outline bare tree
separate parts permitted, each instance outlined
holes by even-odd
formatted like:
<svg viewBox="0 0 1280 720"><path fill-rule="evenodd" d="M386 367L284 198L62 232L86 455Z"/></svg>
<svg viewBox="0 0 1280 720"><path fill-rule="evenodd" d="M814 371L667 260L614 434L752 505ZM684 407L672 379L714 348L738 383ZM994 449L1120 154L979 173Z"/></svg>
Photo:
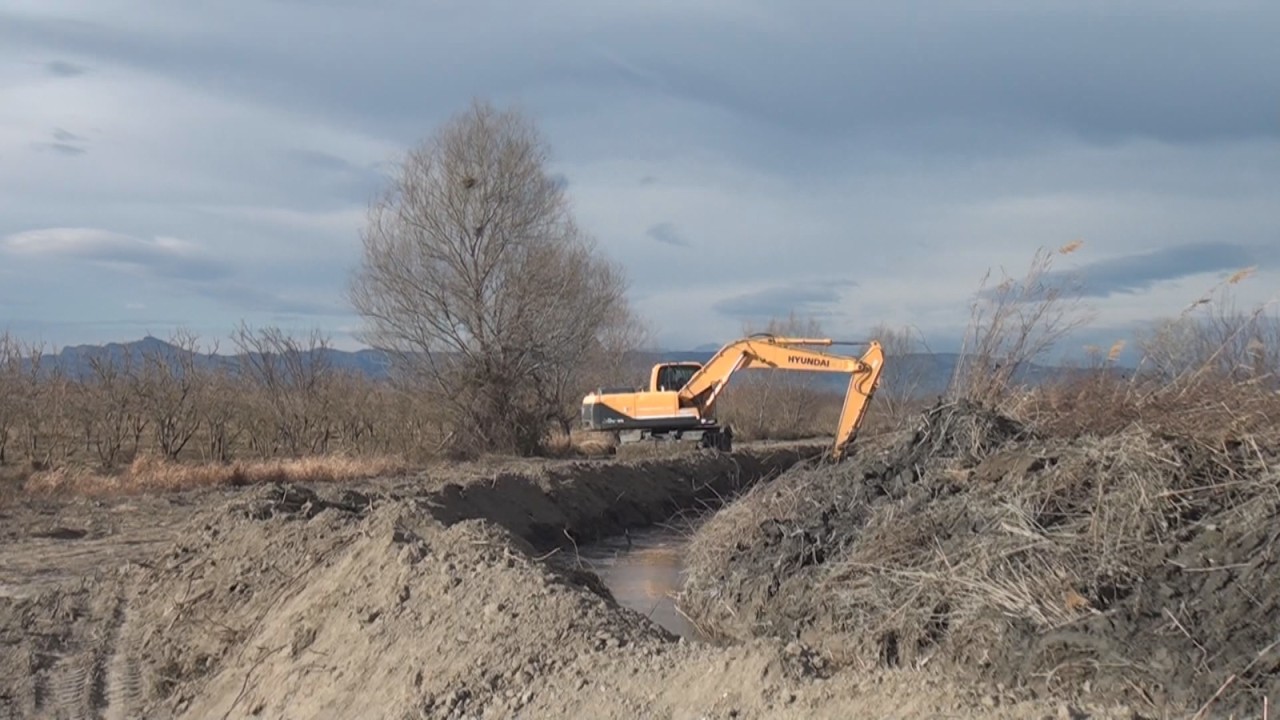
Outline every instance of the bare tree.
<svg viewBox="0 0 1280 720"><path fill-rule="evenodd" d="M86 444L92 448L104 468L114 467L124 456L127 442L132 441L135 453L147 424L146 415L141 408L140 377L130 350L125 348L118 357L113 357L109 349L92 354L87 359L90 375L78 384L77 392L82 430Z"/></svg>
<svg viewBox="0 0 1280 720"><path fill-rule="evenodd" d="M69 399L71 382L55 356L47 356L43 344L33 343L21 347L20 374L16 406L20 423L19 431L22 442L22 451L33 468L50 468L61 453L67 452L62 434L72 414Z"/></svg>
<svg viewBox="0 0 1280 720"><path fill-rule="evenodd" d="M198 420L203 429L202 455L208 462L227 463L232 459L234 446L250 426L247 421L249 397L251 393L247 387L249 383L237 376L229 359L213 353L214 364L204 376L197 388L196 406L198 410Z"/></svg>
<svg viewBox="0 0 1280 720"><path fill-rule="evenodd" d="M200 425L200 416L197 404L203 375L196 361L201 347L195 334L179 329L171 338L169 347L143 352L143 381L140 389L144 395L143 404L149 417L156 443L164 457L175 461L195 435Z"/></svg>
<svg viewBox="0 0 1280 720"><path fill-rule="evenodd" d="M580 389L592 363L617 351L607 346L614 330L632 323L622 271L597 254L593 241L574 223L562 186L546 171L547 151L537 131L520 113L475 102L407 156L394 183L371 208L363 235L363 261L352 280L350 298L367 323L361 339L395 359L396 371L414 378L452 416L456 449L535 453L541 449L548 429L563 418L566 397Z"/></svg>
<svg viewBox="0 0 1280 720"><path fill-rule="evenodd" d="M278 328L251 329L243 323L233 335L233 341L239 350L242 376L256 391L271 439L280 449L293 456L325 452L333 431L331 412L332 396L326 391L332 370L328 352L329 340L316 330L304 340L294 338ZM261 439L267 433L252 433L254 439Z"/></svg>
<svg viewBox="0 0 1280 720"><path fill-rule="evenodd" d="M0 336L0 465L4 465L11 459L8 452L10 438L21 415L21 399L24 358L21 345L7 332Z"/></svg>

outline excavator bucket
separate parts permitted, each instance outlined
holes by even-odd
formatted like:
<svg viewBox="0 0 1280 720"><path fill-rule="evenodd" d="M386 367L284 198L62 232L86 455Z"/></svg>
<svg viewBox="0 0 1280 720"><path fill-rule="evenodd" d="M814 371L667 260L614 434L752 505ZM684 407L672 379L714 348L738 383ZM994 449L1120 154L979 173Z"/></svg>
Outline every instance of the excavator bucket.
<svg viewBox="0 0 1280 720"><path fill-rule="evenodd" d="M843 459L848 446L855 438L865 416L867 407L873 396L878 384L883 365L883 349L879 343L873 341L861 360L865 367L852 374L838 423L836 437L832 453L833 461Z"/></svg>

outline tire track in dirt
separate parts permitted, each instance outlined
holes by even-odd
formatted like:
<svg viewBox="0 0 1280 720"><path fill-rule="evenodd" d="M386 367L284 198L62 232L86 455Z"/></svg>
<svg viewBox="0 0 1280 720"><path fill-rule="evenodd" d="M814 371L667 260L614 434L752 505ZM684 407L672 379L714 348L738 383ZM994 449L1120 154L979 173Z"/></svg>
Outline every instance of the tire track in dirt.
<svg viewBox="0 0 1280 720"><path fill-rule="evenodd" d="M76 647L72 647L52 664L43 684L44 692L37 693L37 710L49 713L49 717L77 719L95 717L92 705L92 681L95 662L92 654L82 652Z"/></svg>
<svg viewBox="0 0 1280 720"><path fill-rule="evenodd" d="M111 646L111 655L106 664L105 685L102 699L105 706L103 720L125 720L136 716L142 704L144 691L141 672L137 664L136 641L130 632L128 603L122 599L117 608L114 637Z"/></svg>
<svg viewBox="0 0 1280 720"><path fill-rule="evenodd" d="M74 720L104 718L124 718L131 717L141 695L141 677L127 664L130 657L127 644L121 653L120 643L127 618L127 603L123 594L106 592L95 602L84 602L84 596L56 609L56 615L84 617L88 622L77 623L74 630L65 636L50 638L52 644L47 651L40 652L32 677L28 709L35 717ZM22 703L12 704L17 698L9 698L0 707L0 719L7 717L6 709L16 717L22 716Z"/></svg>

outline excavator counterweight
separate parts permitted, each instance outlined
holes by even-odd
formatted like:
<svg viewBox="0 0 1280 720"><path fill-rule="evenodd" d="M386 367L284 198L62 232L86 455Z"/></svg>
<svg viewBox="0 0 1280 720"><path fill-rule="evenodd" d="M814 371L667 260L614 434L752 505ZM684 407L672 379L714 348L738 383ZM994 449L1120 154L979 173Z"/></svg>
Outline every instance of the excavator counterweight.
<svg viewBox="0 0 1280 720"><path fill-rule="evenodd" d="M653 435L673 434L678 437L689 431L702 432L702 446L730 451L732 442L732 428L721 426L715 416L715 403L736 371L747 369L761 369L845 373L851 376L836 430L835 441L830 454L834 460L842 458L848 445L856 435L879 381L884 359L881 344L872 340L862 357L843 356L808 348L840 344L828 338L786 338L766 334L749 336L725 345L705 363L691 362L660 363L652 367L648 388L600 388L582 398L582 424L587 430L620 432L636 430Z"/></svg>

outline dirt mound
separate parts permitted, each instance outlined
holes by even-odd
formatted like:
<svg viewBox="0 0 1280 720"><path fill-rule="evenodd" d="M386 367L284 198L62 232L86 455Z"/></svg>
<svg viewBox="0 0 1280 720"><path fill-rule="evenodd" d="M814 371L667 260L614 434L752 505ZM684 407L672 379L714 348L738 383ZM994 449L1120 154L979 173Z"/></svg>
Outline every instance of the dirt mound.
<svg viewBox="0 0 1280 720"><path fill-rule="evenodd" d="M413 502L343 493L327 499L301 487L264 487L195 522L190 536L155 567L136 575L129 610L133 622L121 645L141 689L129 714L151 717L294 716L444 717L453 712L510 714L538 692L532 681L584 654L645 643L660 647L672 636L638 615L623 613L603 595L586 589L590 576L574 576L534 562L525 544L493 524L467 520L446 528Z"/></svg>
<svg viewBox="0 0 1280 720"><path fill-rule="evenodd" d="M1280 481L1269 469L1274 454L1246 443L1212 447L1134 428L1105 437L1041 438L1020 424L974 406L951 404L931 408L915 427L838 465L807 464L752 492L708 522L694 539L681 607L706 631L737 640L764 635L799 639L822 649L839 665L949 668L1022 696L1077 697L1092 693L1144 707L1195 711L1233 677L1214 709L1258 712L1263 694L1280 692L1280 653L1276 652L1280 582L1274 543L1280 533Z"/></svg>

